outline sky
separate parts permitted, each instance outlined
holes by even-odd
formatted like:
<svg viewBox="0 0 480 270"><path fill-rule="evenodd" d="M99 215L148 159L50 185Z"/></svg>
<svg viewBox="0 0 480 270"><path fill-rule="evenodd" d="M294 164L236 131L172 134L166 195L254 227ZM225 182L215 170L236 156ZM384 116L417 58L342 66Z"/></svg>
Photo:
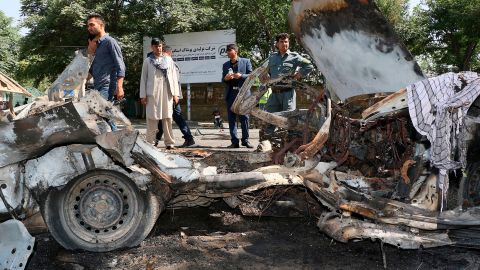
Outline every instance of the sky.
<svg viewBox="0 0 480 270"><path fill-rule="evenodd" d="M412 10L413 8L414 7L418 5L419 5L421 0L409 0L409 9Z"/></svg>
<svg viewBox="0 0 480 270"><path fill-rule="evenodd" d="M14 18L13 19L14 25L18 25L20 20L20 9L21 3L20 5L20 0L0 0L0 9L6 16ZM28 32L28 30L24 28L22 29L21 30L21 34L24 35Z"/></svg>

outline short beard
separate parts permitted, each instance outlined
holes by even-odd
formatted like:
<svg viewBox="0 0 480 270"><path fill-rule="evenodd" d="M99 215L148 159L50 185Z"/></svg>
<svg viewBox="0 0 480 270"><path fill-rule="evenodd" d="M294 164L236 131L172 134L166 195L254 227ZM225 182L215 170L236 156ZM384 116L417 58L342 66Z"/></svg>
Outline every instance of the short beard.
<svg viewBox="0 0 480 270"><path fill-rule="evenodd" d="M97 37L100 35L100 32L97 31L93 32L88 31L89 35L90 38L92 36L96 38Z"/></svg>

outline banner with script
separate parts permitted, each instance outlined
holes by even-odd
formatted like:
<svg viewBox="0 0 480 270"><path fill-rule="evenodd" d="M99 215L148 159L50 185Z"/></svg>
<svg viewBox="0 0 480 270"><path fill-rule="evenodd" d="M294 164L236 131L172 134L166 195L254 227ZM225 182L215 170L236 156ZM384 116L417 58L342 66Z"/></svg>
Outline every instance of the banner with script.
<svg viewBox="0 0 480 270"><path fill-rule="evenodd" d="M221 82L222 72L222 64L228 60L226 52L226 46L231 43L235 43L235 29L222 30L164 35L165 44L173 48L173 53L172 57L179 67L181 74L180 79L182 84L189 83L206 83ZM144 37L144 57L150 50L150 37Z"/></svg>

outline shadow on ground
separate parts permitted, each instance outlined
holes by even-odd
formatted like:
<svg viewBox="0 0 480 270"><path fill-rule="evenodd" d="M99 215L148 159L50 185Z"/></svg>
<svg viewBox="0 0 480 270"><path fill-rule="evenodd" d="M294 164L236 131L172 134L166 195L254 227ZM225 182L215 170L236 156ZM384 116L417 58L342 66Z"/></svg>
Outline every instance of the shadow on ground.
<svg viewBox="0 0 480 270"><path fill-rule="evenodd" d="M244 269L383 269L383 262L380 244L369 240L345 244L333 241L318 231L315 225L316 217L289 218L245 217L220 201L202 209L202 207L167 211L161 215L149 237L138 247L119 251L103 253L95 253L63 250L48 234L37 236L37 245L27 269ZM452 247L439 248L424 250L400 250L395 247L384 245L388 269L477 269L480 265L480 255L479 251Z"/></svg>

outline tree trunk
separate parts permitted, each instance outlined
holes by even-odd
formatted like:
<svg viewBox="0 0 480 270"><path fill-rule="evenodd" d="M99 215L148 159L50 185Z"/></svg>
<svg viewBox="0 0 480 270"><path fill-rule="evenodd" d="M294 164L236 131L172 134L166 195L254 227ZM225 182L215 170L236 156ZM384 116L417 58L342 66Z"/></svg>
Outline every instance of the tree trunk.
<svg viewBox="0 0 480 270"><path fill-rule="evenodd" d="M470 42L467 47L463 61L462 70L465 71L470 70L471 61L477 45L478 43L478 41L472 41L474 42Z"/></svg>

